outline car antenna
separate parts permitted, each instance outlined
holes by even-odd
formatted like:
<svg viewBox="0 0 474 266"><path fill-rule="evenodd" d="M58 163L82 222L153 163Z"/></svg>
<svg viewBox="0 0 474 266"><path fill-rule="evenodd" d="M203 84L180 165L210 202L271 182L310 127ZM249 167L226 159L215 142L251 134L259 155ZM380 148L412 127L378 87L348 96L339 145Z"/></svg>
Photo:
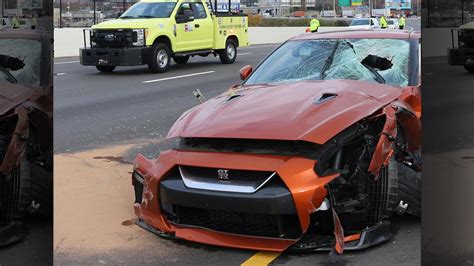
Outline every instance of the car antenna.
<svg viewBox="0 0 474 266"><path fill-rule="evenodd" d="M205 98L199 89L195 89L193 92L193 94L199 102L200 104L204 102L206 100Z"/></svg>

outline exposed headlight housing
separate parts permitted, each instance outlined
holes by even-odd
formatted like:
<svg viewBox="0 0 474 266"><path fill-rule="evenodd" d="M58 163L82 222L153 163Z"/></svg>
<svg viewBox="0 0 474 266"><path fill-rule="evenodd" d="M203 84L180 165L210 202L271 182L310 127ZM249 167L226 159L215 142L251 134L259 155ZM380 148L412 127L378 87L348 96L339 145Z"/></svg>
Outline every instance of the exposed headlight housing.
<svg viewBox="0 0 474 266"><path fill-rule="evenodd" d="M145 29L134 29L133 32L134 32L134 36L136 36L136 40L134 37L134 42L131 44L134 46L145 46L145 42L147 30Z"/></svg>

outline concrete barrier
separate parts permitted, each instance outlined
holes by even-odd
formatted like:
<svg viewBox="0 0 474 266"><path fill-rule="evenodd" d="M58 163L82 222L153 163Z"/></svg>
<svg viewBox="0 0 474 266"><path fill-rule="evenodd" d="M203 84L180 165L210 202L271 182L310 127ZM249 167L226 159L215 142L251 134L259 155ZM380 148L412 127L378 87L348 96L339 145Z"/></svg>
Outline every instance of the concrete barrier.
<svg viewBox="0 0 474 266"><path fill-rule="evenodd" d="M306 28L307 27L249 27L249 42L251 45L260 44L267 44L280 43L290 38L304 33ZM84 46L83 37L83 28L55 28L54 33L55 43L54 47L55 51L55 57L64 57L79 56L79 48ZM320 31L340 30L347 29L346 27L321 27Z"/></svg>

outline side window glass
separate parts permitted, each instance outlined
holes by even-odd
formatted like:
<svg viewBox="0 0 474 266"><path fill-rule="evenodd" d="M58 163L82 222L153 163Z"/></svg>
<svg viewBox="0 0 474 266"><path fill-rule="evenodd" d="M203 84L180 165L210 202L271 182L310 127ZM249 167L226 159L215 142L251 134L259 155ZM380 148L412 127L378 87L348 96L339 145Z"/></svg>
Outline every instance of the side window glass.
<svg viewBox="0 0 474 266"><path fill-rule="evenodd" d="M207 16L204 5L203 6L202 2L196 2L198 3L194 3L195 18L198 19L203 19L207 18Z"/></svg>
<svg viewBox="0 0 474 266"><path fill-rule="evenodd" d="M187 10L192 12L192 9L190 3L182 3L177 13L178 17L179 16L185 15L185 11Z"/></svg>

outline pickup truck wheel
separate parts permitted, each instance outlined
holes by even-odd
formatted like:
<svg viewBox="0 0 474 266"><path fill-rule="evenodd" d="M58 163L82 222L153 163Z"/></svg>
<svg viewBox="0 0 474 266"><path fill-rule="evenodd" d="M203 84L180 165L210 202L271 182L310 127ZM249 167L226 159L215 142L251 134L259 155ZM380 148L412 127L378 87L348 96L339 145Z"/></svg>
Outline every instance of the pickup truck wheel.
<svg viewBox="0 0 474 266"><path fill-rule="evenodd" d="M153 55L151 61L148 65L149 69L153 72L157 73L161 73L166 72L169 67L170 63L171 56L169 55L171 54L170 50L167 45L160 43L158 43L154 45Z"/></svg>
<svg viewBox="0 0 474 266"><path fill-rule="evenodd" d="M96 66L97 69L101 72L106 73L110 73L114 71L116 67L114 66Z"/></svg>
<svg viewBox="0 0 474 266"><path fill-rule="evenodd" d="M231 39L228 39L224 50L219 51L219 55L220 59L223 64L230 64L234 62L236 58L237 54L237 46L235 41Z"/></svg>
<svg viewBox="0 0 474 266"><path fill-rule="evenodd" d="M177 56L173 57L173 58L175 62L175 63L180 64L186 64L188 61L190 57L188 56Z"/></svg>
<svg viewBox="0 0 474 266"><path fill-rule="evenodd" d="M468 72L473 73L474 73L474 65L465 65L464 67Z"/></svg>

